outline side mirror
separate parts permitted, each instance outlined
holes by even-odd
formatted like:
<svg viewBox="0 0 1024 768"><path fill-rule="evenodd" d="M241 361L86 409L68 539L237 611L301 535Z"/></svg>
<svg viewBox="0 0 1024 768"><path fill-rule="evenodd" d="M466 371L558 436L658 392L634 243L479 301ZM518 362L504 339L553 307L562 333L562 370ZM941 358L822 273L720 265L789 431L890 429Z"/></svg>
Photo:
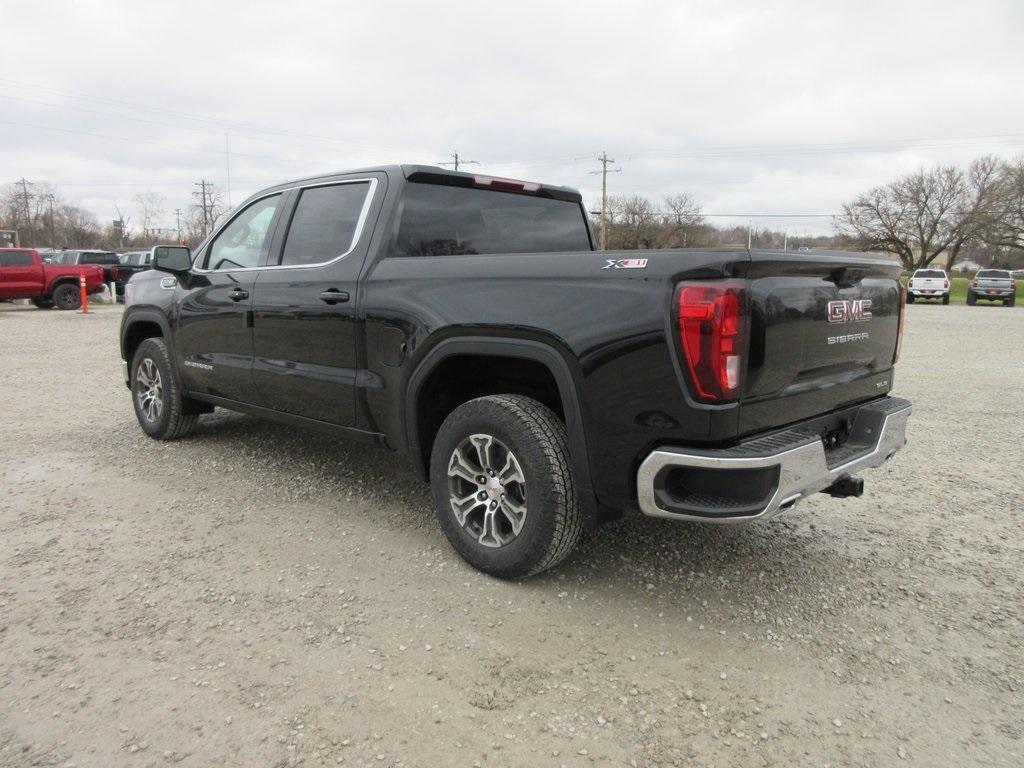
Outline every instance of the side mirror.
<svg viewBox="0 0 1024 768"><path fill-rule="evenodd" d="M154 269L174 274L183 274L190 271L192 265L190 249L185 246L155 246L152 250L152 265Z"/></svg>

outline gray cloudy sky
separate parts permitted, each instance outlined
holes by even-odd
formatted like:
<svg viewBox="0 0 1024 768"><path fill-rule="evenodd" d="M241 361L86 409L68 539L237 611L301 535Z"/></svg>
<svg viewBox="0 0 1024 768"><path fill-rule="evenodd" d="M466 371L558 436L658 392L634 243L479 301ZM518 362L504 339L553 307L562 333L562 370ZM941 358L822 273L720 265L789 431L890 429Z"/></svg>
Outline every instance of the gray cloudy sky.
<svg viewBox="0 0 1024 768"><path fill-rule="evenodd" d="M1024 2L699 2L340 2L109 2L102 0L4 0L0 5L0 99L0 181L47 180L59 186L65 197L110 220L115 203L130 213L135 192L158 191L169 209L188 206L193 181L203 177L225 184L225 134L229 135L232 200L287 178L387 161L436 162L456 148L485 172L576 186L592 201L600 190L595 156L606 148L623 172L610 176L611 192L660 196L685 191L695 196L709 213L830 213L854 193L926 164L963 161L988 152L1010 156L1024 152L1023 54ZM800 232L828 231L828 219L805 218L772 223Z"/></svg>

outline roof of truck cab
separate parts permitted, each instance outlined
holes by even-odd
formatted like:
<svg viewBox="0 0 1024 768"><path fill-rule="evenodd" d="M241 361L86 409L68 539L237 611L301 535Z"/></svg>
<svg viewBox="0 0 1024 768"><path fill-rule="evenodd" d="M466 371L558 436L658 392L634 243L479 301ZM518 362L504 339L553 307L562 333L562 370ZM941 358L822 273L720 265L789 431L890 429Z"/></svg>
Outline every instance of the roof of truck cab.
<svg viewBox="0 0 1024 768"><path fill-rule="evenodd" d="M361 174L383 173L391 177L408 179L415 174L423 174L431 176L443 176L470 181L476 177L482 177L504 179L508 178L484 173L472 173L458 172L438 166L413 164L388 164L390 165L373 166L337 171L289 180L261 189L254 197L275 190L338 180L344 177ZM507 179L511 181L521 181L532 184L538 184L544 189L578 197L582 200L580 192L575 188L533 181L516 179Z"/></svg>

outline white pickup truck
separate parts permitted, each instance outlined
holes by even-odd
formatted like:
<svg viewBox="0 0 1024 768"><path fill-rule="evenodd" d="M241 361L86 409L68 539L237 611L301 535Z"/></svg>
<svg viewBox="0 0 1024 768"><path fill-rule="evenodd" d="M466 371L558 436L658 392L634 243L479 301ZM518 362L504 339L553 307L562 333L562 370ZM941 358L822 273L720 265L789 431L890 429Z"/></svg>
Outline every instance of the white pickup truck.
<svg viewBox="0 0 1024 768"><path fill-rule="evenodd" d="M950 281L947 273L940 269L920 269L915 271L908 283L907 289L907 302L912 303L917 299L941 299L943 305L948 305L950 297Z"/></svg>

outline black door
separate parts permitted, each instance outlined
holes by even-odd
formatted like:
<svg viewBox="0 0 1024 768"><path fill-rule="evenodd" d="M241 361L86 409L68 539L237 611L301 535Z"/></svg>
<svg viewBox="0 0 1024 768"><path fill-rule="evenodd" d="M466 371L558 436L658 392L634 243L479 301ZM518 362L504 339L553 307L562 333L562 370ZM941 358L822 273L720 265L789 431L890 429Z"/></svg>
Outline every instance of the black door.
<svg viewBox="0 0 1024 768"><path fill-rule="evenodd" d="M265 404L277 410L343 426L355 425L355 394L358 372L356 313L357 285L372 229L368 222L379 207L384 178L366 176L299 189L289 223L280 240L278 262L263 270L255 288L253 309L254 325L254 379Z"/></svg>
<svg viewBox="0 0 1024 768"><path fill-rule="evenodd" d="M282 194L276 194L255 201L235 215L199 255L196 269L188 276L177 302L176 356L187 391L207 394L247 403L260 404L260 399L252 377L253 341L251 312L254 286L261 266L265 264L282 208Z"/></svg>

